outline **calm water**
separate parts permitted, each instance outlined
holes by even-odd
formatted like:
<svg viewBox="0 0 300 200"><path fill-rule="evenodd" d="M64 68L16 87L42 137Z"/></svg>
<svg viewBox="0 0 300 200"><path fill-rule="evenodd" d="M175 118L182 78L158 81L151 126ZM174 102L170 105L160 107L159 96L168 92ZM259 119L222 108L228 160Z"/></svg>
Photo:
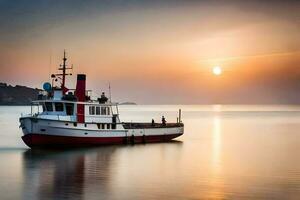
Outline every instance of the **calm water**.
<svg viewBox="0 0 300 200"><path fill-rule="evenodd" d="M150 121L154 117L157 122L164 113L168 122L176 121L177 109L182 107L185 126L185 135L179 138L174 142L157 144L109 146L96 148L58 151L31 151L21 141L21 131L18 127L18 118L21 112L25 113L30 111L30 107L0 107L0 199L169 199L300 199L300 106L179 106L124 106L120 108L122 121Z"/></svg>

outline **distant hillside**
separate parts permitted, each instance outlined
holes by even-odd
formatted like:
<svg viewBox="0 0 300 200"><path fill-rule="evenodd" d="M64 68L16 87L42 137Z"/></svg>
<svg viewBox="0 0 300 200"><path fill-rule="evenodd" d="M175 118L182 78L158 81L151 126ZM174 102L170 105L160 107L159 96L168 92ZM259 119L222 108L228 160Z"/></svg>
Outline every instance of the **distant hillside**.
<svg viewBox="0 0 300 200"><path fill-rule="evenodd" d="M121 102L123 103L119 103L119 105L138 105L136 103L132 102Z"/></svg>
<svg viewBox="0 0 300 200"><path fill-rule="evenodd" d="M36 89L31 88L23 86L17 85L14 87L5 83L0 83L0 105L29 105L31 101L36 100L37 100L38 96L38 94L40 90L36 88Z"/></svg>

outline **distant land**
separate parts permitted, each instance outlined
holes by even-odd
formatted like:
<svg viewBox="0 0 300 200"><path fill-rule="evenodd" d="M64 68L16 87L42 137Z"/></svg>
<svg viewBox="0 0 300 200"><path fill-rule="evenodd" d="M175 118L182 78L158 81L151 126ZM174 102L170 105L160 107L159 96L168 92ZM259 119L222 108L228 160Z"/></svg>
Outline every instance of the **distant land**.
<svg viewBox="0 0 300 200"><path fill-rule="evenodd" d="M37 100L40 89L36 88L30 88L25 86L15 85L17 86L12 86L5 83L0 83L0 105L30 105L31 101L36 100Z"/></svg>
<svg viewBox="0 0 300 200"><path fill-rule="evenodd" d="M204 93L202 97L197 104L231 104L229 105L236 104L247 104L251 105L262 104L299 104L300 97L298 97L298 94L294 93L293 98L288 98L291 97L287 94L283 94L278 96L274 96L272 99L270 95L262 96L265 98L256 99L258 98L249 98L247 95L233 94L228 93L225 98L215 98L214 92L209 93ZM37 100L39 92L42 91L41 89L18 85L13 86L6 83L0 83L0 105L30 105L31 101ZM122 100L118 105L137 105L137 103L129 101L122 102ZM174 104L174 102L173 102L169 104Z"/></svg>
<svg viewBox="0 0 300 200"><path fill-rule="evenodd" d="M19 85L13 86L9 85L5 83L0 83L0 105L30 105L31 101L37 100L38 99L38 95L41 90L42 89L28 87ZM118 105L136 105L136 103L132 102L123 102Z"/></svg>
<svg viewBox="0 0 300 200"><path fill-rule="evenodd" d="M138 105L136 103L132 102L121 102L123 103L119 103L119 105Z"/></svg>

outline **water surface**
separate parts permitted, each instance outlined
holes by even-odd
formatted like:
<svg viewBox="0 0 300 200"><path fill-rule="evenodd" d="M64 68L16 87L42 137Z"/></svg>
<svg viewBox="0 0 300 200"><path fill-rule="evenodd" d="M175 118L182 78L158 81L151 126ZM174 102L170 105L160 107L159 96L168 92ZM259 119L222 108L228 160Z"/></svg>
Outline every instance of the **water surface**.
<svg viewBox="0 0 300 200"><path fill-rule="evenodd" d="M159 122L162 114L166 116L167 122L176 121L178 107L182 108L185 127L185 134L174 142L154 144L125 145L58 151L33 151L27 148L21 140L21 131L18 127L18 118L22 112L30 112L30 107L12 107L0 106L0 199L300 199L300 161L299 157L300 139L300 106L219 106L177 105L175 106L120 106L121 117L122 121L149 121L153 118Z"/></svg>

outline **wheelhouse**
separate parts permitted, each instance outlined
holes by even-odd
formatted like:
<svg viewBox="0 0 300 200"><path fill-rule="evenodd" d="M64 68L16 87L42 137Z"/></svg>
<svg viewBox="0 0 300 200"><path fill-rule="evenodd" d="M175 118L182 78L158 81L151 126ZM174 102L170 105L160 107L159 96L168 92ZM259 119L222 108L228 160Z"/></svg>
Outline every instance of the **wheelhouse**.
<svg viewBox="0 0 300 200"><path fill-rule="evenodd" d="M84 105L84 115L86 123L115 123L118 121L117 118L119 114L118 111L118 103L110 103L100 104L97 102L83 102L65 101L45 100L39 101L33 101L31 105L31 116L37 116L40 118L53 119L70 121L75 122L77 121L77 109L78 105Z"/></svg>

